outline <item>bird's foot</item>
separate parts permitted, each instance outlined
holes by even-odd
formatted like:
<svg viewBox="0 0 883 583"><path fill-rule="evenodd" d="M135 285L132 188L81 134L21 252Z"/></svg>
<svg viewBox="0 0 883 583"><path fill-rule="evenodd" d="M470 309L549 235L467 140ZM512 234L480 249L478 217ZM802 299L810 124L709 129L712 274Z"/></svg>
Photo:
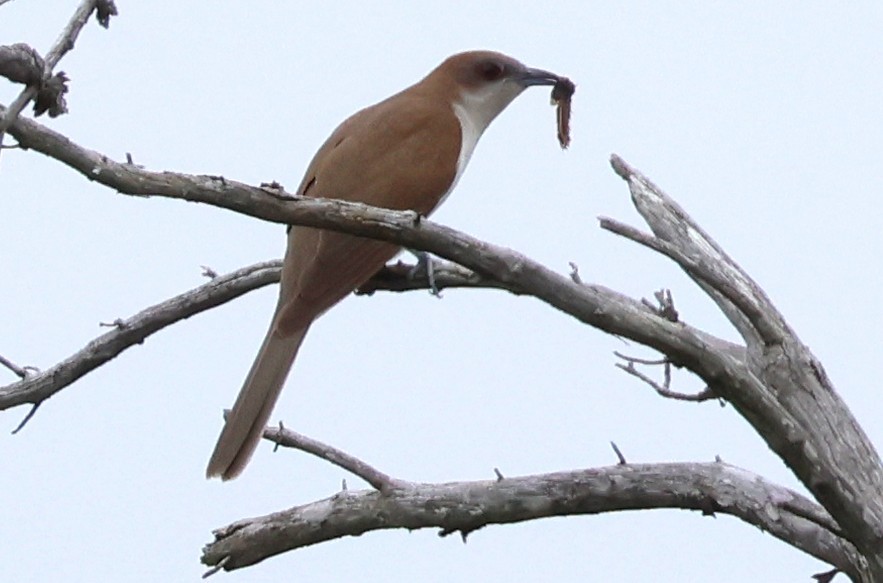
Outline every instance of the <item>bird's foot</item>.
<svg viewBox="0 0 883 583"><path fill-rule="evenodd" d="M428 282L430 294L438 298L442 297L435 280L434 263L432 256L428 253L423 251L408 249L409 252L416 257L417 263L408 272L407 277L412 280L424 272Z"/></svg>

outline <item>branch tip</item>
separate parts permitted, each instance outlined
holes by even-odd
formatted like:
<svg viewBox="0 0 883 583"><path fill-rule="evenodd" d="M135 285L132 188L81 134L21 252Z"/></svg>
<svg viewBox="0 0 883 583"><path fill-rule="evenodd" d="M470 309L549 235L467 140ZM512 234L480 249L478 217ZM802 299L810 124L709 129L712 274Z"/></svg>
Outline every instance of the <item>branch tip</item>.
<svg viewBox="0 0 883 583"><path fill-rule="evenodd" d="M31 419L35 414L41 405L43 401L38 402L33 404L30 410L19 424L11 433L14 435L18 433Z"/></svg>
<svg viewBox="0 0 883 583"><path fill-rule="evenodd" d="M8 369L21 379L25 379L28 375L29 369L33 369L33 367L21 367L14 363L10 360L0 355L0 364Z"/></svg>
<svg viewBox="0 0 883 583"><path fill-rule="evenodd" d="M616 154L611 154L610 159L610 163L615 173L625 180L628 181L634 173L633 168L626 163L623 159Z"/></svg>
<svg viewBox="0 0 883 583"><path fill-rule="evenodd" d="M569 262L569 267L570 265L571 271L570 276L572 281L577 284L582 284L583 282L581 278L579 273L579 269L578 265L574 262Z"/></svg>
<svg viewBox="0 0 883 583"><path fill-rule="evenodd" d="M230 555L227 555L220 560L216 565L209 569L202 575L201 579L206 579L220 571L227 563L230 559Z"/></svg>
<svg viewBox="0 0 883 583"><path fill-rule="evenodd" d="M318 457L346 470L362 479L377 490L385 494L397 489L404 487L406 483L391 477L358 458L332 446L285 428L280 423L279 427L268 427L264 429L263 437L275 444L274 451L280 446L300 450Z"/></svg>
<svg viewBox="0 0 883 583"><path fill-rule="evenodd" d="M611 446L617 456L618 460L618 465L627 465L627 461L619 448L615 442L611 440L610 443Z"/></svg>
<svg viewBox="0 0 883 583"><path fill-rule="evenodd" d="M833 580L835 576L841 572L840 570L835 568L829 571L815 574L811 576L819 583L829 583Z"/></svg>

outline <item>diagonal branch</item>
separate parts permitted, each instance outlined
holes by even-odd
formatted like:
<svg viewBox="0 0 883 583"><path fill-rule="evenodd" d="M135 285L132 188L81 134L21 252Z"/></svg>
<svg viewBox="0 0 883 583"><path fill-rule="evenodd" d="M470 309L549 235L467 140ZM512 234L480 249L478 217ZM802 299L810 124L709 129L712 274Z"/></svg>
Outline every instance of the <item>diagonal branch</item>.
<svg viewBox="0 0 883 583"><path fill-rule="evenodd" d="M285 447L292 448L309 453L340 467L352 473L383 493L390 493L393 489L405 487L406 483L398 481L365 462L339 449L286 428L280 422L279 427L266 427L263 434L264 438L276 444L277 447Z"/></svg>
<svg viewBox="0 0 883 583"><path fill-rule="evenodd" d="M742 332L747 345L744 349L679 321L671 321L636 300L599 285L590 285L553 271L515 251L487 243L408 212L396 212L343 201L288 197L219 177L149 172L130 164L116 162L30 120L18 119L9 129L23 148L32 148L70 166L87 177L125 194L154 195L210 204L269 221L327 229L387 241L442 256L516 293L530 295L600 330L635 341L662 352L672 364L688 368L703 379L711 391L733 404L837 521L848 538L872 561L873 574L883 581L883 498L883 467L878 454L836 392L820 363L796 336L759 287L672 200L616 156L613 165L628 183L634 203L658 238L681 249L679 254L701 266L712 266L720 271L696 279ZM739 296L735 304L716 285Z"/></svg>
<svg viewBox="0 0 883 583"><path fill-rule="evenodd" d="M82 349L61 362L43 371L27 375L23 380L0 388L0 411L26 403L37 405L91 371L111 360L130 347L142 343L147 337L171 324L234 299L252 290L278 281L281 268L279 261L253 265L213 280L201 286L156 305L147 308L127 319L114 322L114 329L96 338Z"/></svg>
<svg viewBox="0 0 883 583"><path fill-rule="evenodd" d="M78 7L51 49L47 54L45 60L45 67L42 81L48 81L52 71L66 53L73 49L80 32L97 6L103 0L84 0ZM0 143L2 143L3 135L10 126L18 117L20 113L34 97L36 97L40 89L40 85L30 84L24 89L6 111L0 112L4 114L0 119Z"/></svg>
<svg viewBox="0 0 883 583"><path fill-rule="evenodd" d="M883 469L883 464L874 446L838 394L819 361L801 341L758 284L664 192L618 157L613 156L611 162L615 170L628 184L634 204L653 232L656 239L619 229L620 233L646 244L674 259L719 306L741 333L746 343L745 369L738 373L709 378L702 374L711 391L732 403L838 522L848 537L869 560L875 577L883 581Z"/></svg>
<svg viewBox="0 0 883 583"><path fill-rule="evenodd" d="M607 332L624 336L658 349L673 351L676 362L702 362L699 352L714 350L723 358L741 358L742 348L679 322L671 322L661 318L636 300L602 286L582 284L551 270L515 251L494 245L424 219L411 212L392 211L343 201L286 196L284 192L254 187L218 176L192 175L169 172L151 172L130 164L116 162L103 155L79 146L64 136L31 120L19 119L10 129L23 148L34 149L71 167L90 179L124 194L164 197L209 204L268 221L333 230L393 242L410 248L424 250L448 259L498 283L512 292L532 295L588 324ZM709 362L710 374L725 363Z"/></svg>
<svg viewBox="0 0 883 583"><path fill-rule="evenodd" d="M226 571L242 568L287 551L346 536L358 536L370 531L397 528L439 528L441 536L458 532L465 538L471 532L492 524L504 524L555 516L573 516L628 510L671 508L700 511L703 515L726 514L733 515L850 574L859 573L861 560L852 546L836 534L836 525L822 509L797 493L744 470L720 462L683 464L627 464L586 470L468 482L433 484L402 482L402 487L383 493L376 491L344 491L330 498L261 517L242 520L215 531L215 540L204 547L201 562L210 566L221 564Z"/></svg>
<svg viewBox="0 0 883 583"><path fill-rule="evenodd" d="M143 343L146 338L166 327L267 285L278 283L281 271L281 259L248 266L221 277L208 271L213 278L211 282L150 307L125 320L118 320L110 324L116 329L97 338L62 362L41 373L30 367L20 367L0 354L0 364L8 368L23 380L0 388L0 411L27 403L38 404L134 345ZM369 294L378 291L404 291L431 288L425 275L407 276L413 266L397 263L384 268L360 289L359 293ZM440 289L459 287L503 287L456 265L440 261L435 281Z"/></svg>

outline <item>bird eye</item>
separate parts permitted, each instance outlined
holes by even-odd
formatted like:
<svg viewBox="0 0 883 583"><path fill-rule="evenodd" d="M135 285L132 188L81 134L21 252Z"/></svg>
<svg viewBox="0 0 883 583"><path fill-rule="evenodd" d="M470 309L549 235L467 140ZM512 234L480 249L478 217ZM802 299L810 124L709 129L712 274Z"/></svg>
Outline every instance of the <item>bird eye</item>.
<svg viewBox="0 0 883 583"><path fill-rule="evenodd" d="M505 71L503 65L494 61L484 61L479 66L479 72L482 78L487 81L496 81L503 77Z"/></svg>

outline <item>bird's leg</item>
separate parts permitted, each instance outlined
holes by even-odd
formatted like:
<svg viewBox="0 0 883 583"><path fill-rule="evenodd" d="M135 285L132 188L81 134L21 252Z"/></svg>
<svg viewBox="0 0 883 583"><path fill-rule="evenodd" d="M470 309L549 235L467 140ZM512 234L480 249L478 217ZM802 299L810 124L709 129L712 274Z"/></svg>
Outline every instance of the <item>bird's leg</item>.
<svg viewBox="0 0 883 583"><path fill-rule="evenodd" d="M408 272L407 277L412 280L424 269L428 281L430 294L438 298L442 297L440 291L436 285L434 269L434 263L431 256L428 252L410 249L407 249L408 252L415 256L417 260L417 264L412 267Z"/></svg>

